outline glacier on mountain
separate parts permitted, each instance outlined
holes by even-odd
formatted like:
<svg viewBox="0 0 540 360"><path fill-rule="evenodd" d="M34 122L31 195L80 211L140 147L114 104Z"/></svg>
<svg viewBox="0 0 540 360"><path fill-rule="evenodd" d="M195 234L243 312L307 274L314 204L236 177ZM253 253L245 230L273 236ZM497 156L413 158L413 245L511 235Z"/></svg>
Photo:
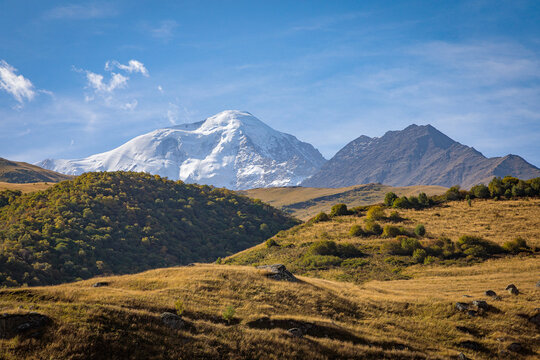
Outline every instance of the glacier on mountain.
<svg viewBox="0 0 540 360"><path fill-rule="evenodd" d="M159 129L137 137L110 151L75 160L58 160L48 159L36 164L44 168L71 175L76 175L92 171L135 171L146 172L190 183L206 184L235 190L262 187L287 186L297 185L317 171L326 161L317 149L291 135L276 131L249 113L235 110L226 110L200 122Z"/></svg>

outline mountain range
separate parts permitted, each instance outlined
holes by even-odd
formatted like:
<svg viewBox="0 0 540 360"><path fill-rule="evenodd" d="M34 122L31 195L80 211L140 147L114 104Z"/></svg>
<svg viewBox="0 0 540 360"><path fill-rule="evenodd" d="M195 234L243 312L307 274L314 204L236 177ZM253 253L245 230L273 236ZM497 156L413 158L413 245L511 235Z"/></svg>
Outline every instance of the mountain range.
<svg viewBox="0 0 540 360"><path fill-rule="evenodd" d="M411 125L400 131L389 131L379 138L362 135L345 146L328 161L310 144L299 141L296 137L275 130L247 112L235 110L227 110L199 122L159 129L137 137L110 151L75 160L58 160L48 159L36 164L44 168L71 175L94 171L138 171L161 175L170 179L229 188L233 190L298 185L309 187L334 188L371 183L381 183L394 186L427 185L453 186L460 185L467 188L476 184L489 182L493 177L510 175L525 179L540 177L540 170L517 155L488 158L473 148L456 142L430 125Z"/></svg>
<svg viewBox="0 0 540 360"><path fill-rule="evenodd" d="M58 182L72 178L73 177L56 172L41 168L41 167L23 162L18 162L0 158L0 182L13 183L25 183L48 182Z"/></svg>
<svg viewBox="0 0 540 360"><path fill-rule="evenodd" d="M66 174L74 175L94 171L138 171L161 175L173 180L182 180L189 183L207 184L236 190L263 187L298 185L301 181L315 173L326 162L322 155L310 144L299 141L296 137L275 130L247 112L228 110L217 114L203 121L156 130L133 139L113 150L77 160L57 160L47 159L36 165Z"/></svg>
<svg viewBox="0 0 540 360"><path fill-rule="evenodd" d="M511 175L524 180L540 176L540 170L517 155L509 155L502 157L487 158L474 148L460 144L430 125L419 126L414 124L400 131L389 131L380 138L361 136L349 143L325 164L316 174L302 182L301 186L312 187L345 187L358 184L381 183L394 186L427 185L453 186L458 185L467 188L479 183L488 183L493 177Z"/></svg>

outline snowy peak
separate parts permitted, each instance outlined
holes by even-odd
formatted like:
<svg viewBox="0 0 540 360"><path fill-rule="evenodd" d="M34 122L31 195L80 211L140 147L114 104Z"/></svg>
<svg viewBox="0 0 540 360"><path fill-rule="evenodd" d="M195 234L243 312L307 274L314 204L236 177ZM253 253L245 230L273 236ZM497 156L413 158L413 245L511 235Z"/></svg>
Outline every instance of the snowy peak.
<svg viewBox="0 0 540 360"><path fill-rule="evenodd" d="M301 181L315 173L325 161L321 154L311 145L300 141L293 136L274 130L248 112L228 109L200 122L159 129L137 137L111 151L76 160L46 160L40 163L42 167L73 175L91 171L142 171L184 181L226 187L232 189L243 189L259 187L298 185Z"/></svg>

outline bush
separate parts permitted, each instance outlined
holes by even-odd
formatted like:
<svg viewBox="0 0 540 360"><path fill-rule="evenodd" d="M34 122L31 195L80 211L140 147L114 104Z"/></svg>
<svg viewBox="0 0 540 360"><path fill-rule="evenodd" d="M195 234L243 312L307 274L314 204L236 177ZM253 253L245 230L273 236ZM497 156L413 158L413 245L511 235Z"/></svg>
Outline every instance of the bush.
<svg viewBox="0 0 540 360"><path fill-rule="evenodd" d="M407 255L412 255L415 250L421 248L421 246L418 240L414 238L402 238L400 242L403 253Z"/></svg>
<svg viewBox="0 0 540 360"><path fill-rule="evenodd" d="M342 243L337 245L337 255L342 258L352 258L359 257L363 255L364 255L356 246L350 243Z"/></svg>
<svg viewBox="0 0 540 360"><path fill-rule="evenodd" d="M414 249L413 256L412 254L413 260L417 263L423 263L427 255L426 251L423 249L419 248L415 250Z"/></svg>
<svg viewBox="0 0 540 360"><path fill-rule="evenodd" d="M348 215L351 213L348 210L346 205L342 203L334 205L331 209L330 215L331 217Z"/></svg>
<svg viewBox="0 0 540 360"><path fill-rule="evenodd" d="M330 240L322 240L312 244L309 248L308 251L309 254L318 255L337 255L338 253L337 245L334 241Z"/></svg>
<svg viewBox="0 0 540 360"><path fill-rule="evenodd" d="M394 255L398 255L402 254L401 242L397 239L389 241L388 241L381 245L381 252Z"/></svg>
<svg viewBox="0 0 540 360"><path fill-rule="evenodd" d="M419 192L418 199L419 205L422 207L426 207L430 206L431 203L427 195L423 192L421 192L420 194Z"/></svg>
<svg viewBox="0 0 540 360"><path fill-rule="evenodd" d="M462 199L462 198L459 185L456 185L449 188L444 195L445 200L450 201L458 200Z"/></svg>
<svg viewBox="0 0 540 360"><path fill-rule="evenodd" d="M385 214L384 209L380 206L371 206L367 212L366 217L367 220L373 220L373 221L377 220L381 220L385 218Z"/></svg>
<svg viewBox="0 0 540 360"><path fill-rule="evenodd" d="M392 211L388 219L389 220L393 222L400 222L404 220L405 219L401 217L397 211Z"/></svg>
<svg viewBox="0 0 540 360"><path fill-rule="evenodd" d="M430 255L429 255L425 257L424 261L424 265L428 265L438 260L438 258Z"/></svg>
<svg viewBox="0 0 540 360"><path fill-rule="evenodd" d="M414 232L417 236L424 236L426 232L425 228L423 224L419 224L415 227Z"/></svg>
<svg viewBox="0 0 540 360"><path fill-rule="evenodd" d="M482 199L486 199L490 197L490 193L489 189L486 185L482 184L479 184L472 187L469 192L473 197Z"/></svg>
<svg viewBox="0 0 540 360"><path fill-rule="evenodd" d="M356 268L364 266L368 264L369 262L368 260L361 258L353 258L344 260L343 261L340 266L351 268Z"/></svg>
<svg viewBox="0 0 540 360"><path fill-rule="evenodd" d="M397 226L389 225L385 225L383 229L382 236L388 238L395 237L402 234L401 230Z"/></svg>
<svg viewBox="0 0 540 360"><path fill-rule="evenodd" d="M222 314L222 318L229 323L233 320L236 312L235 308L232 305L228 305L225 309Z"/></svg>
<svg viewBox="0 0 540 360"><path fill-rule="evenodd" d="M373 221L366 221L365 230L367 232L375 235L379 235L382 233L382 229L380 225L377 223Z"/></svg>
<svg viewBox="0 0 540 360"><path fill-rule="evenodd" d="M366 235L366 234L360 225L356 224L350 228L349 235L351 236L355 236L357 237Z"/></svg>
<svg viewBox="0 0 540 360"><path fill-rule="evenodd" d="M316 269L327 268L331 266L339 266L343 261L340 257L331 255L320 255L306 254L301 261L301 265L309 269Z"/></svg>
<svg viewBox="0 0 540 360"><path fill-rule="evenodd" d="M385 196L384 203L386 206L392 206L394 202L398 197L395 193L391 192L387 192Z"/></svg>
<svg viewBox="0 0 540 360"><path fill-rule="evenodd" d="M175 302L175 307L177 315L180 316L182 315L185 309L183 300L180 299Z"/></svg>
<svg viewBox="0 0 540 360"><path fill-rule="evenodd" d="M393 206L395 208L406 209L411 207L411 205L406 196L398 198L394 201Z"/></svg>
<svg viewBox="0 0 540 360"><path fill-rule="evenodd" d="M515 239L507 242L502 245L502 248L507 251L511 253L516 254L523 251L527 251L530 250L529 246L527 245L526 240L520 237L519 237Z"/></svg>
<svg viewBox="0 0 540 360"><path fill-rule="evenodd" d="M330 219L330 217L325 212L321 212L315 216L312 220L315 223L327 221L331 220Z"/></svg>
<svg viewBox="0 0 540 360"><path fill-rule="evenodd" d="M461 251L465 254L469 256L478 257L487 257L490 255L498 254L503 252L503 249L498 245L492 242L483 239L479 237L465 235L460 237L456 244Z"/></svg>
<svg viewBox="0 0 540 360"><path fill-rule="evenodd" d="M278 246L279 248L279 244L278 244L275 239L271 238L267 240L266 241L265 243L267 248L275 247Z"/></svg>

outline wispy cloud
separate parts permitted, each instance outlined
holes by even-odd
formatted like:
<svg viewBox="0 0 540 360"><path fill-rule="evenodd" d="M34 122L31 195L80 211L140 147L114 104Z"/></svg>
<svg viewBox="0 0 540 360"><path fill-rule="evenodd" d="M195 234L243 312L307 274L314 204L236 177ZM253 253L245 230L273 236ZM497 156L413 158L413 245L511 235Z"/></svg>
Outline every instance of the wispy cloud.
<svg viewBox="0 0 540 360"><path fill-rule="evenodd" d="M160 22L160 24L156 27L150 27L149 32L153 37L167 41L173 38L175 30L178 26L177 22L173 20L165 20Z"/></svg>
<svg viewBox="0 0 540 360"><path fill-rule="evenodd" d="M34 86L31 81L26 78L22 75L16 75L17 70L5 61L1 59L0 64L0 89L5 91L10 94L21 104L23 103L25 99L29 101L33 99L35 95Z"/></svg>
<svg viewBox="0 0 540 360"><path fill-rule="evenodd" d="M111 93L118 88L122 88L126 87L129 78L117 73L112 73L111 78L108 83L103 81L104 77L102 75L87 71L86 73L88 84L88 86L99 92Z"/></svg>
<svg viewBox="0 0 540 360"><path fill-rule="evenodd" d="M74 5L69 5L56 7L48 11L43 15L48 19L61 19L78 20L102 18L112 17L118 14L118 10L110 4L104 3L92 3L81 5L80 4Z"/></svg>
<svg viewBox="0 0 540 360"><path fill-rule="evenodd" d="M106 62L105 66L105 70L106 70L110 71L116 67L117 68L126 71L130 73L140 73L144 76L148 77L150 75L149 74L143 63L140 62L132 59L131 61L130 59L127 65L122 64L115 60L109 61Z"/></svg>

